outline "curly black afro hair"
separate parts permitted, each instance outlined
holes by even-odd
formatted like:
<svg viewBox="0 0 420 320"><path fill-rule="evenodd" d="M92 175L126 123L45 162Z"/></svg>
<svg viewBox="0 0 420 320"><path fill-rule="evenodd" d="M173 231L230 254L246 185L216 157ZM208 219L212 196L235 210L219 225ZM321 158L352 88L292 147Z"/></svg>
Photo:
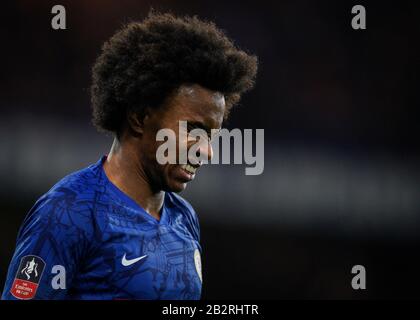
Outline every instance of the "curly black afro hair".
<svg viewBox="0 0 420 320"><path fill-rule="evenodd" d="M93 80L91 88L91 95L93 110L93 122L98 129L119 133L123 126L129 111L141 114L145 107L154 108L162 104L167 97L182 84L198 84L204 87L224 94L226 102L226 117L231 107L239 101L241 94L253 86L257 68L257 58L238 49L227 36L212 23L200 20L196 17L176 17L171 14L160 14L151 12L142 23L135 22L127 24L103 45L101 54L97 59L93 68Z"/></svg>

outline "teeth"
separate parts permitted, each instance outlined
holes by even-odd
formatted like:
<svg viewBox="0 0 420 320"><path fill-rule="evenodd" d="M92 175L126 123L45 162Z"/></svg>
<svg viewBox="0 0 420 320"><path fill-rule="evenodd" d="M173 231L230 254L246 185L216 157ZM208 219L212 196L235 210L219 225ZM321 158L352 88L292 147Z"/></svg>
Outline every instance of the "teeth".
<svg viewBox="0 0 420 320"><path fill-rule="evenodd" d="M180 167L186 171L191 174L195 174L195 173L197 169L192 166L188 164L184 164L186 165L183 165Z"/></svg>

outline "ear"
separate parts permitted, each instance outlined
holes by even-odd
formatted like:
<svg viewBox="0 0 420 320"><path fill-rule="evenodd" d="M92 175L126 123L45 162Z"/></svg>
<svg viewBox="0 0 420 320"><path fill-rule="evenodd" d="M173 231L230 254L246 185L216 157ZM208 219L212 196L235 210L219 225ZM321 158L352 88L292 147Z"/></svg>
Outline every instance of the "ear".
<svg viewBox="0 0 420 320"><path fill-rule="evenodd" d="M146 108L142 113L130 112L128 114L127 118L130 130L133 136L139 136L143 135L144 131L144 126L145 122L149 116L148 115L148 111Z"/></svg>

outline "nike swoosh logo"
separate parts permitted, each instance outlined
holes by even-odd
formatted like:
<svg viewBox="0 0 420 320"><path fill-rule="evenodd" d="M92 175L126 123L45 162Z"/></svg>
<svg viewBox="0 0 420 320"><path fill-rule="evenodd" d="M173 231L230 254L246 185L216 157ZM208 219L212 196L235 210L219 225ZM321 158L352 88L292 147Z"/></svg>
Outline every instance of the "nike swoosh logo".
<svg viewBox="0 0 420 320"><path fill-rule="evenodd" d="M123 266L129 266L141 260L146 257L148 256L146 255L133 259L128 260L126 259L126 255L125 253L122 259L122 262L121 262Z"/></svg>

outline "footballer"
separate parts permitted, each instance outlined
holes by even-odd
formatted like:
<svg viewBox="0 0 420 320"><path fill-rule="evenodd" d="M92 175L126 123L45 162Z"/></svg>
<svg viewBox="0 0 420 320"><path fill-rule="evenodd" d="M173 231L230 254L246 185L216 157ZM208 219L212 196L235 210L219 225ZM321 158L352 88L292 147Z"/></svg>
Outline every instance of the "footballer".
<svg viewBox="0 0 420 320"><path fill-rule="evenodd" d="M197 215L191 205L178 195L194 177L201 164L159 164L155 154L161 142L156 139L157 132L164 127L178 133L178 122L187 121L188 129L201 128L209 132L213 129L220 129L232 106L239 101L242 94L253 86L257 69L257 58L242 51L220 30L213 24L194 17L180 17L152 12L141 22L128 23L104 44L92 70L91 98L93 110L93 122L98 129L113 134L114 140L109 153L90 166L66 176L38 199L27 215L19 231L15 250L1 299L200 299L202 285L200 231ZM208 144L198 151L210 159L212 155L212 147Z"/></svg>

